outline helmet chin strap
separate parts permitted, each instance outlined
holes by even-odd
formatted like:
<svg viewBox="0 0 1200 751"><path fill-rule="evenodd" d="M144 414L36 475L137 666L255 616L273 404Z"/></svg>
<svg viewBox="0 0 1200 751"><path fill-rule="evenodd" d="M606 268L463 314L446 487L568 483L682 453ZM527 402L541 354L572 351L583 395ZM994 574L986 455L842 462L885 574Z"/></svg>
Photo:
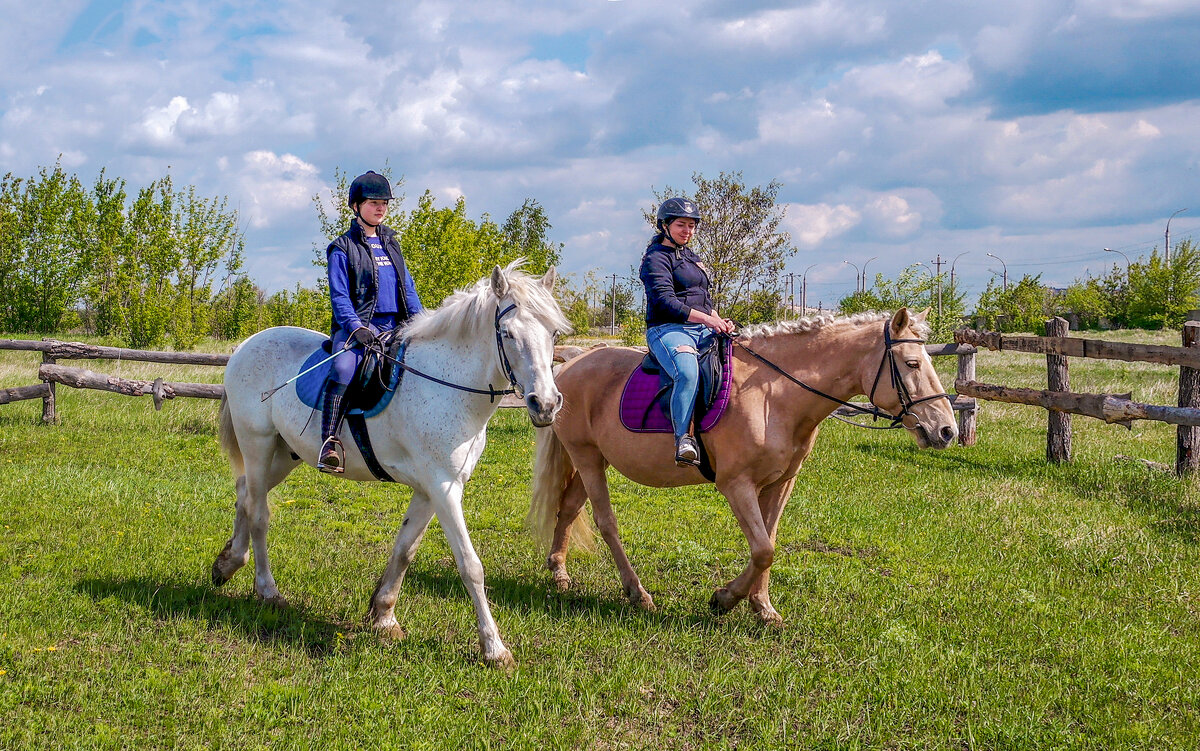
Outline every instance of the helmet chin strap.
<svg viewBox="0 0 1200 751"><path fill-rule="evenodd" d="M373 229L377 229L380 225L379 223L373 224L368 221L361 215L360 210L361 203L355 206L353 210L355 216L359 222Z"/></svg>
<svg viewBox="0 0 1200 751"><path fill-rule="evenodd" d="M671 228L672 223L673 225L673 220L664 227L664 231L667 238L674 244L676 248L680 248L685 247L685 244L681 244L673 235Z"/></svg>

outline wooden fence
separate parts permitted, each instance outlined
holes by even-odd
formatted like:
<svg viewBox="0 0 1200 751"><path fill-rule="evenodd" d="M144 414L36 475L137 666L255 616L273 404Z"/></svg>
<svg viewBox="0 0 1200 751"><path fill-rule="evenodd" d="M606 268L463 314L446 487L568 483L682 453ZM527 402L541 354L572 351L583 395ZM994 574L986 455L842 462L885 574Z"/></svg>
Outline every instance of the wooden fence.
<svg viewBox="0 0 1200 751"><path fill-rule="evenodd" d="M153 380L132 380L96 373L88 369L58 365L59 359L104 359L191 365L226 366L230 356L222 354L160 352L99 346L48 339L38 341L0 339L0 350L41 351L43 360L37 375L44 383L0 389L0 404L30 399L43 398L43 422L57 422L55 385L61 384L75 388L98 389L129 396L152 395L156 409L160 409L164 400L178 397L220 399L225 392L222 385L167 382L160 378ZM974 381L976 347L969 344L926 344L926 351L932 356L956 356L958 360L958 380ZM976 442L977 400L961 394L952 395L952 408L957 412L960 444L970 446ZM562 363L588 350L580 347L563 345L555 347L555 360ZM520 408L525 406L522 400L507 395L501 401L501 407ZM843 416L860 416L850 407L841 407L834 413Z"/></svg>
<svg viewBox="0 0 1200 751"><path fill-rule="evenodd" d="M43 401L43 423L57 422L55 385L59 383L76 388L99 389L130 396L152 395L157 410L164 400L179 397L220 399L224 392L223 386L215 384L181 383L167 382L160 378L153 380L133 380L99 374L87 369L57 365L59 359L101 359L215 366L224 367L230 355L220 354L160 352L109 347L46 339L40 341L0 339L0 350L37 351L42 353L42 362L37 375L44 383L0 390L0 404L40 397Z"/></svg>
<svg viewBox="0 0 1200 751"><path fill-rule="evenodd" d="M1047 437L1047 459L1052 462L1071 461L1071 413L1129 426L1133 420L1152 420L1177 425L1177 453L1175 471L1181 475L1193 473L1200 464L1200 348L1200 322L1187 322L1182 331L1182 347L1110 342L1066 336L1068 329L1065 319L1056 318L1046 322L1047 336L1014 336L970 330L956 331L956 342L998 350L1047 354L1047 390L1017 388L977 382L972 378L960 377L955 384L957 393L981 399L1036 406L1049 410ZM1158 406L1131 401L1131 394L1098 394L1070 392L1068 357L1077 357L1163 364L1180 367L1177 406Z"/></svg>

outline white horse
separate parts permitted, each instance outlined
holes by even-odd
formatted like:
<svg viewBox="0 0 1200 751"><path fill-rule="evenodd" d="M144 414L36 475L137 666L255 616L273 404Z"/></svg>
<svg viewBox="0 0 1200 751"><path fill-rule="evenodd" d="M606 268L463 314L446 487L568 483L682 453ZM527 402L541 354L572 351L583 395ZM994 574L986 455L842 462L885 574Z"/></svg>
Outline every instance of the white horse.
<svg viewBox="0 0 1200 751"><path fill-rule="evenodd" d="M402 580L434 513L438 517L475 608L483 661L494 666L511 666L514 659L500 637L485 594L483 569L465 527L462 505L463 489L484 449L486 425L499 406L491 385L511 383L522 393L533 425L548 426L563 403L551 373L555 336L570 326L551 293L555 276L553 267L540 280L520 272L516 261L466 290L453 293L437 310L418 315L402 333L407 343L404 378L389 405L367 423L378 462L391 476L414 490L388 563L371 598L366 620L386 638L403 638L404 633L393 612ZM280 390L264 402L264 393L294 376L327 336L304 328L276 327L255 334L236 348L225 371L225 395L221 405L220 440L230 460L238 489L233 534L212 567L213 583L220 586L249 561L249 543L253 544L256 593L266 603L286 605L271 573L267 550L268 492L302 462L315 467L321 442L319 431L308 425L313 409L301 403L294 385ZM343 425L341 436L347 453L344 478L361 481L376 480Z"/></svg>

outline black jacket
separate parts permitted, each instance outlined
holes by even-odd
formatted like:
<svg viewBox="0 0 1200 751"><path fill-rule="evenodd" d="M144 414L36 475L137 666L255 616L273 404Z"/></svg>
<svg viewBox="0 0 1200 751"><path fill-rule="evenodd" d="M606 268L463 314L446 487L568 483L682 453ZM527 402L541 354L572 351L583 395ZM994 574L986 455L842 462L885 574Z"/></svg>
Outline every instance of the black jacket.
<svg viewBox="0 0 1200 751"><path fill-rule="evenodd" d="M646 312L646 328L666 323L684 323L692 309L698 309L706 313L712 313L713 305L709 292L710 280L697 255L687 246L677 249L656 242L648 247L643 257L639 275L644 285L647 299Z"/></svg>
<svg viewBox="0 0 1200 751"><path fill-rule="evenodd" d="M371 322L378 300L378 272L373 254L362 234L358 220L353 220L349 230L328 245L326 251L327 261L330 254L335 248L343 251L347 257L348 285L352 304L360 321L365 324ZM396 232L385 225L379 225L377 232L396 272L398 288L396 297L399 310L396 315L397 327L417 312L409 310L404 287L404 280L408 274ZM338 330L336 315L332 327L331 336Z"/></svg>

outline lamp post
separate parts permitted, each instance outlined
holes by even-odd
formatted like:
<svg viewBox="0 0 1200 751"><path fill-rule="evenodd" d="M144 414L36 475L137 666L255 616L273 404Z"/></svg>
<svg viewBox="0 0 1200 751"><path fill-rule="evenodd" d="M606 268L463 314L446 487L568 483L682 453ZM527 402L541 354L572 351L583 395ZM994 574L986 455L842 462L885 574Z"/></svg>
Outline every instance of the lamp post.
<svg viewBox="0 0 1200 751"><path fill-rule="evenodd" d="M969 251L965 251L957 255L953 260L951 264L950 275L951 296L954 294L955 286L955 265L958 259L970 252Z"/></svg>
<svg viewBox="0 0 1200 751"><path fill-rule="evenodd" d="M1169 241L1169 231L1170 221L1177 215L1188 210L1187 207L1176 211L1167 219L1166 228L1164 239L1164 256L1165 260L1169 265L1171 253L1171 249Z"/></svg>
<svg viewBox="0 0 1200 751"><path fill-rule="evenodd" d="M1006 294L1008 285L1007 282L1007 268L1005 262L1000 258L991 252L987 252L986 255L993 258L997 260L1002 264L1003 270L1003 290Z"/></svg>
<svg viewBox="0 0 1200 751"><path fill-rule="evenodd" d="M858 293L859 289L860 274L859 267L855 264L845 259L842 263L850 265L855 268L856 274L856 287L855 292Z"/></svg>
<svg viewBox="0 0 1200 751"><path fill-rule="evenodd" d="M872 256L863 262L863 292L866 292L866 264L870 263L879 256Z"/></svg>
<svg viewBox="0 0 1200 751"><path fill-rule="evenodd" d="M807 316L807 283L806 278L809 270L819 264L812 264L803 271L802 276L801 303L801 317Z"/></svg>
<svg viewBox="0 0 1200 751"><path fill-rule="evenodd" d="M1118 250L1111 249L1107 248L1103 248L1104 252L1116 253L1121 255L1125 259L1126 267L1126 283L1127 285L1129 280L1130 266L1130 262L1128 256L1124 253Z"/></svg>

